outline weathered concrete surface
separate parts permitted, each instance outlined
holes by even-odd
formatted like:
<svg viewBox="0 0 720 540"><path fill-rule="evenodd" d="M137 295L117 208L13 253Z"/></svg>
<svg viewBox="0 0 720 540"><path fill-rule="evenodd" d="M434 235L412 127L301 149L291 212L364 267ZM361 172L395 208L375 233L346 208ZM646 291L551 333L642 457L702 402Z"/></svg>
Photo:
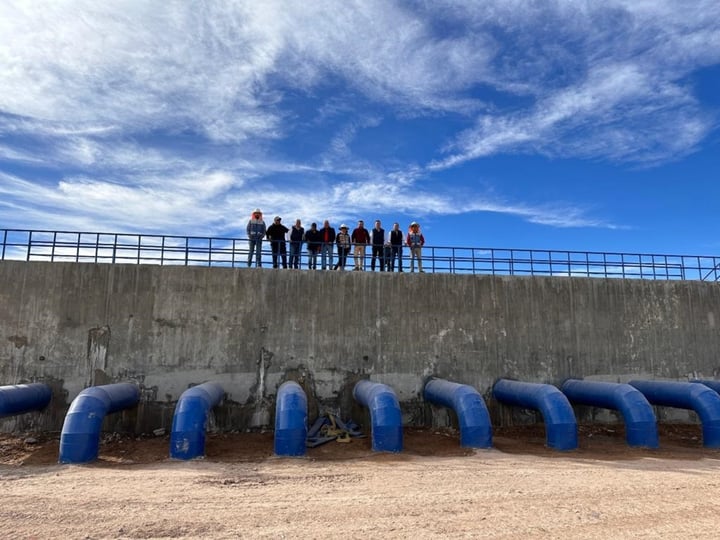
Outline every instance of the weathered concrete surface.
<svg viewBox="0 0 720 540"><path fill-rule="evenodd" d="M473 386L486 395L497 377L558 384L571 375L621 382L644 377L679 379L720 376L720 284L714 283L571 278L466 276L441 274L405 274L57 263L4 261L0 263L0 385L45 380L56 387L55 408L36 422L46 429L59 429L64 408L86 385L135 380L143 390L142 407L124 422L140 432L170 426L174 401L191 385L210 380L221 381L228 396L215 421L225 430L272 424L274 393L285 379L299 380L309 394L310 413L328 405L348 413L353 406L350 394L355 381L365 377L393 386L402 402L406 423L424 423L431 410L420 400L424 378L434 375ZM24 419L0 421L0 429L15 429Z"/></svg>

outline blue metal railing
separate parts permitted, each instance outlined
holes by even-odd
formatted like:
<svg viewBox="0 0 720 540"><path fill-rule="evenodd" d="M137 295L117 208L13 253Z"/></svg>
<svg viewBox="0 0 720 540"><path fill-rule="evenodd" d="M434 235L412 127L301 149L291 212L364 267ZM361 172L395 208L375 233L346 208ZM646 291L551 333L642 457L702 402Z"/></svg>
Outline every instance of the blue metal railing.
<svg viewBox="0 0 720 540"><path fill-rule="evenodd" d="M719 281L720 277L720 257L712 256L652 254L491 248L426 246L422 249L423 269L430 273L536 276L569 276L631 279ZM0 260L11 260L124 264L143 264L227 267L247 267L248 241L242 238L61 231L6 229L0 229ZM403 271L409 271L410 256L409 249L405 247L403 255ZM269 241L263 250L264 266L270 266L270 246ZM302 256L302 267L307 268L307 250L304 245ZM351 269L353 259L350 253L346 269ZM370 252L368 248L365 267L369 268Z"/></svg>

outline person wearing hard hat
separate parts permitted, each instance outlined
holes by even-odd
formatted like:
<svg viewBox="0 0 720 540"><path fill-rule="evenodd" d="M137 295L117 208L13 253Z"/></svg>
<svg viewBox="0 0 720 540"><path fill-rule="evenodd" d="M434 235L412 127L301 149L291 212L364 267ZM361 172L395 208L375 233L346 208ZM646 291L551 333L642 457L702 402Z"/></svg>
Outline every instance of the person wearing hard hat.
<svg viewBox="0 0 720 540"><path fill-rule="evenodd" d="M256 257L256 267L262 267L261 253L262 251L262 241L266 234L266 226L260 209L256 208L252 213L246 228L247 236L249 240L249 249L248 253L247 266L250 267L252 263L253 255L254 253Z"/></svg>
<svg viewBox="0 0 720 540"><path fill-rule="evenodd" d="M422 235L418 222L413 221L410 226L406 239L406 244L410 247L411 253L411 272L414 272L415 260L417 260L419 272L423 273L422 264L422 247L425 242L424 236Z"/></svg>

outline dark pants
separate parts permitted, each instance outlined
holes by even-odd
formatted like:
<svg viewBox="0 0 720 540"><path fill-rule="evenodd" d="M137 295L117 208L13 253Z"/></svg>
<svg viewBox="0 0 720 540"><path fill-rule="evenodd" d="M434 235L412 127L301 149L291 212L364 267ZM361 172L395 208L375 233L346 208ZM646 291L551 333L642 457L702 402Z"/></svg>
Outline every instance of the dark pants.
<svg viewBox="0 0 720 540"><path fill-rule="evenodd" d="M339 268L344 270L346 263L347 259L350 249L349 247L338 246L338 261L334 268L336 270Z"/></svg>
<svg viewBox="0 0 720 540"><path fill-rule="evenodd" d="M279 254L282 262L282 268L287 268L286 243L285 241L271 241L272 258L272 262L273 268L278 268L278 256Z"/></svg>
<svg viewBox="0 0 720 540"><path fill-rule="evenodd" d="M384 259L384 245L373 245L372 247L371 270L375 270L376 259L380 260L379 261L380 271L383 271L385 266Z"/></svg>
<svg viewBox="0 0 720 540"><path fill-rule="evenodd" d="M403 245L393 245L390 258L388 265L390 271L394 271L395 267L395 259L397 259L397 263L398 271L401 272L403 271L402 266L402 255Z"/></svg>

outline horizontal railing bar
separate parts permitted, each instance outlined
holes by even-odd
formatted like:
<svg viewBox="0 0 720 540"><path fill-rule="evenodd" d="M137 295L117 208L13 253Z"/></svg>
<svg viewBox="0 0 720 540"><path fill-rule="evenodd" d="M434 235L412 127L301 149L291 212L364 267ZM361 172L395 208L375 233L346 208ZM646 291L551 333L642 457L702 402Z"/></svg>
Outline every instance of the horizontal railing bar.
<svg viewBox="0 0 720 540"><path fill-rule="evenodd" d="M423 251L424 269L429 272L445 273L533 276L612 278L663 280L690 279L716 281L720 278L720 257L700 255L654 254L591 251L440 246L424 246ZM13 259L135 264L173 264L219 266L246 266L249 253L248 241L244 238L71 231L0 229L0 261ZM264 241L261 252L266 264L271 257L269 241ZM410 248L403 249L403 269L410 268ZM304 242L301 258L304 268L308 266L308 249ZM372 258L369 245L364 260L367 268ZM352 251L347 260L348 270L355 264ZM337 253L334 247L333 259L337 261Z"/></svg>

